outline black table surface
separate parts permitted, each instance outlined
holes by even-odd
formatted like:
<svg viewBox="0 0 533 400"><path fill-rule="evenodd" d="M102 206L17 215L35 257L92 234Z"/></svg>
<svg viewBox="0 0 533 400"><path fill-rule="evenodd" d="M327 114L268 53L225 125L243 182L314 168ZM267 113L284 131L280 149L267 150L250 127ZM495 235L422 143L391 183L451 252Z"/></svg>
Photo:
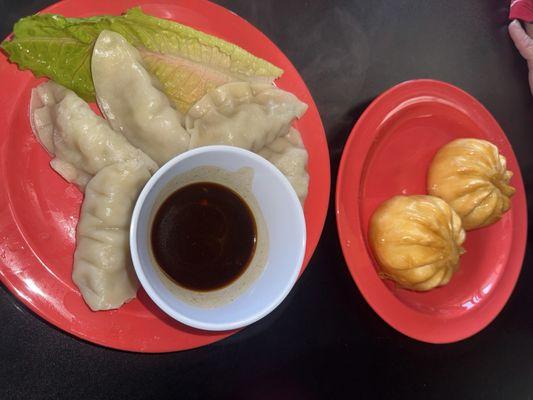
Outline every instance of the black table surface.
<svg viewBox="0 0 533 400"><path fill-rule="evenodd" d="M395 331L379 318L361 296L348 271L339 247L332 202L321 240L309 266L284 303L268 317L225 340L196 350L166 354L147 355L114 351L82 341L60 331L30 312L4 287L0 286L0 399L125 399L162 398L303 399L334 398L476 398L520 399L533 398L533 289L533 256L530 243L517 287L500 315L486 329L471 338L454 344L434 345L417 342ZM306 0L265 1L230 0L218 2L250 21L274 41L296 65L315 99L326 130L332 162L332 189L343 146L356 119L373 98L396 83L413 78L436 78L457 85L479 99L497 119L508 136L519 160L528 194L533 187L533 101L527 85L527 67L514 48L507 34L508 3L500 0L363 0L310 1ZM0 37L8 34L16 20L53 3L49 0L0 0Z"/></svg>

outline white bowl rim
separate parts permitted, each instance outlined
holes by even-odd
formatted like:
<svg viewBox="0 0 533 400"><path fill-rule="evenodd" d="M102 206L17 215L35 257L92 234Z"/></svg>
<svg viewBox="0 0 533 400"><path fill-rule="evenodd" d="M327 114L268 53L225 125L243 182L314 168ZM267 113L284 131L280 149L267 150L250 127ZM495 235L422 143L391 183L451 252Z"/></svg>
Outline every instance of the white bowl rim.
<svg viewBox="0 0 533 400"><path fill-rule="evenodd" d="M132 261L136 274L142 286L150 298L161 310L174 319L186 325L199 329L211 331L224 331L238 329L249 325L261 319L277 308L290 292L295 284L301 270L306 250L306 223L303 208L294 189L286 177L272 164L267 160L255 153L238 147L223 145L210 145L189 150L176 156L168 161L155 172L145 185L137 199L131 218L129 241ZM298 248L297 262L293 267L293 271L283 288L273 301L263 306L260 311L239 320L223 323L214 323L191 318L177 311L161 297L148 281L142 268L137 246L138 220L144 203L155 184L165 173L177 164L188 158L205 153L215 153L218 152L226 152L244 155L251 158L263 165L279 179L289 194L290 207L294 209L297 214L297 218L301 223L299 227L302 233Z"/></svg>

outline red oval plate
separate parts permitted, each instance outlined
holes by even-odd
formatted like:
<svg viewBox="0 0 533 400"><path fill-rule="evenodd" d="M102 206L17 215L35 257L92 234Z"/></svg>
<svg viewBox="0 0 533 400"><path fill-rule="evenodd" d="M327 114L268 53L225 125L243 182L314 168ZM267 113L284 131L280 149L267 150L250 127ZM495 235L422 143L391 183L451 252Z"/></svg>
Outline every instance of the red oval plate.
<svg viewBox="0 0 533 400"><path fill-rule="evenodd" d="M432 80L415 80L402 83L383 93L367 108L354 127L346 144L341 161L336 191L337 224L343 252L353 278L368 303L391 326L408 336L425 342L438 343L454 342L469 337L487 326L501 310L512 292L520 271L526 245L527 213L524 188L517 160L503 131L488 111L472 96L449 84ZM391 282L379 279L367 242L367 227L372 213L381 202L397 194L426 194L426 171L433 156L442 145L458 137L474 137L488 140L497 145L508 162L508 168L515 173L511 182L516 188L511 210L498 222L489 227L468 232L465 245L466 253L461 259L460 269L447 286L423 293L396 288Z"/></svg>
<svg viewBox="0 0 533 400"><path fill-rule="evenodd" d="M76 227L82 195L75 187L66 183L49 166L49 157L33 137L28 118L28 107L31 88L40 83L29 71L21 72L0 53L0 170L3 188L0 192L0 279L18 298L39 315L63 330L89 341L117 349L144 352L164 352L188 349L208 344L228 336L234 332L206 332L189 328L169 318L152 303L143 290L139 291L137 299L114 311L93 312L86 306L71 279ZM137 0L67 0L51 6L43 11L71 17L82 17L100 14L120 14L130 7L141 5L144 11L150 14L175 20L237 44L282 68L285 72L277 82L278 86L295 94L310 106L308 111L295 125L301 131L309 156L310 185L305 210L308 238L303 270L311 257L320 236L328 206L330 181L329 157L326 139L320 117L310 93L296 70L283 53L265 36L253 26L232 12L206 1L160 0L156 2Z"/></svg>

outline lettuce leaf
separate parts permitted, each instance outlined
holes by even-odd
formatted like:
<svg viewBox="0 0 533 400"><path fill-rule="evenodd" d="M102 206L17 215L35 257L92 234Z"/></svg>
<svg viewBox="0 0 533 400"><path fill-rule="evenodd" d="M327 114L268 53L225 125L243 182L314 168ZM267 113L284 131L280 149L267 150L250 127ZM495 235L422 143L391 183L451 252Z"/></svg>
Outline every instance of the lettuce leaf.
<svg viewBox="0 0 533 400"><path fill-rule="evenodd" d="M254 56L238 46L173 21L157 18L146 14L139 8L134 8L119 16L99 16L87 18L67 18L57 15L46 14L29 16L21 19L14 25L14 37L10 40L5 40L1 45L11 61L17 63L20 69L29 69L37 76L45 76L73 90L87 101L94 101L94 88L91 75L90 64L93 45L100 32L105 29L119 33L133 45L139 49L148 70L158 78L164 90L179 110L184 112L210 89L224 83L237 80L258 81L272 81L281 75L283 71L270 63Z"/></svg>
<svg viewBox="0 0 533 400"><path fill-rule="evenodd" d="M73 90L84 99L89 101L94 100L94 89L90 69L90 62L94 40L97 36L99 31L106 28L99 25L107 25L108 21L104 18L96 17L88 19L83 26L76 20L54 15L34 15L20 19L14 26L14 38L3 42L1 46L9 56L10 61L14 62L22 69L29 69L38 77L45 76Z"/></svg>

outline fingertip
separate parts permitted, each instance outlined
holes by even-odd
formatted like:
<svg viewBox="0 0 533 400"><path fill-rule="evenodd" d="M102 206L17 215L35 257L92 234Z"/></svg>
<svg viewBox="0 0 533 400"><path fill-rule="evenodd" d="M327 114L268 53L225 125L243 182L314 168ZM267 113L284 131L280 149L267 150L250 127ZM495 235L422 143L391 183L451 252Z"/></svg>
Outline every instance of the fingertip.
<svg viewBox="0 0 533 400"><path fill-rule="evenodd" d="M521 40L523 34L525 34L521 25L519 21L515 19L508 26L508 30L511 37L515 43Z"/></svg>
<svg viewBox="0 0 533 400"><path fill-rule="evenodd" d="M515 31L521 28L521 26L520 22L516 19L515 19L509 23L508 28L510 32Z"/></svg>
<svg viewBox="0 0 533 400"><path fill-rule="evenodd" d="M533 38L530 37L519 22L515 20L509 24L509 34L516 47L522 56L524 58L529 61L533 61Z"/></svg>

